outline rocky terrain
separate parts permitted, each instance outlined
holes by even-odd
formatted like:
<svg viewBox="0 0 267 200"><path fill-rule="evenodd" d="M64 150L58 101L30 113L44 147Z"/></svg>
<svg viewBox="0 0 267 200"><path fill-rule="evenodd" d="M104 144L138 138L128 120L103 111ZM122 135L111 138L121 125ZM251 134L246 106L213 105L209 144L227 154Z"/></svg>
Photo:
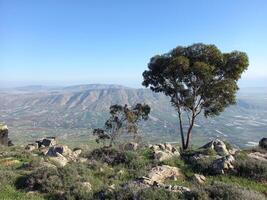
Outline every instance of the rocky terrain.
<svg viewBox="0 0 267 200"><path fill-rule="evenodd" d="M64 199L68 200L77 199L85 200L90 199L163 199L201 199L205 200L214 199L253 200L263 200L267 198L267 138L261 139L258 146L244 150L234 149L231 144L218 139L212 140L201 147L185 151L181 151L179 147L167 143L149 144L125 143L117 147L101 147L93 149L83 148L71 148L64 144L56 137L46 137L24 146L0 147L0 199L31 199L35 200L48 199Z"/></svg>

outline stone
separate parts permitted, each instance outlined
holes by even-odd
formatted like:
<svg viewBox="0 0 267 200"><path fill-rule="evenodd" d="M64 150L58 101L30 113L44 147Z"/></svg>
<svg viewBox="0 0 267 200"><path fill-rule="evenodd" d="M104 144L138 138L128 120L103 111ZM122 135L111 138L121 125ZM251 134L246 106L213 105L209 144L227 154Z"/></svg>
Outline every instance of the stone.
<svg viewBox="0 0 267 200"><path fill-rule="evenodd" d="M82 182L81 185L82 188L87 191L91 191L92 189L92 187L90 183L88 182Z"/></svg>
<svg viewBox="0 0 267 200"><path fill-rule="evenodd" d="M222 141L218 139L214 139L216 140L213 140L201 147L201 149L210 149L214 150L217 154L221 156L225 156L230 154L228 148L227 150L226 144Z"/></svg>
<svg viewBox="0 0 267 200"><path fill-rule="evenodd" d="M224 157L218 159L213 162L211 168L212 166L213 171L217 174L224 174L226 170L227 171L232 170L234 169L234 165L233 165L235 161L235 159L232 155L228 155Z"/></svg>
<svg viewBox="0 0 267 200"><path fill-rule="evenodd" d="M73 152L72 151L68 146L64 145L59 145L61 146L54 146L50 147L46 155L49 156L56 156L57 154L58 153L66 157L72 156Z"/></svg>
<svg viewBox="0 0 267 200"><path fill-rule="evenodd" d="M262 148L267 150L267 138L262 138L259 142L259 146Z"/></svg>
<svg viewBox="0 0 267 200"><path fill-rule="evenodd" d="M170 144L168 144L164 143L166 144L161 144L149 145L149 147L152 151L153 150L154 159L159 160L157 161L162 161L170 159L175 156L180 156L180 154L178 150Z"/></svg>
<svg viewBox="0 0 267 200"><path fill-rule="evenodd" d="M59 166L62 167L63 167L68 163L68 159L64 157L64 156L59 153L58 154L57 152L55 157L49 157L49 160L53 162L51 163L54 163Z"/></svg>
<svg viewBox="0 0 267 200"><path fill-rule="evenodd" d="M38 148L38 145L35 143L31 144L26 145L25 150L32 151Z"/></svg>
<svg viewBox="0 0 267 200"><path fill-rule="evenodd" d="M198 174L194 174L192 178L192 179L198 183L199 184L204 184L206 180L206 177L203 175Z"/></svg>
<svg viewBox="0 0 267 200"><path fill-rule="evenodd" d="M132 151L136 151L138 147L138 143L130 142L128 143L126 143L123 148L124 148L124 150Z"/></svg>
<svg viewBox="0 0 267 200"><path fill-rule="evenodd" d="M38 148L46 147L50 147L55 145L57 144L56 139L56 137L48 137L44 138L40 140L38 140L36 141Z"/></svg>
<svg viewBox="0 0 267 200"><path fill-rule="evenodd" d="M157 166L151 169L148 175L148 178L155 182L162 183L167 179L171 179L173 180L178 178L182 176L182 174L179 168L175 167L172 167L167 165L163 165L161 166Z"/></svg>
<svg viewBox="0 0 267 200"><path fill-rule="evenodd" d="M8 146L9 139L8 138L8 129L7 125L0 124L0 145L7 146Z"/></svg>
<svg viewBox="0 0 267 200"><path fill-rule="evenodd" d="M259 161L267 162L267 154L265 154L258 152L252 152L254 153L249 153L248 156L255 159Z"/></svg>
<svg viewBox="0 0 267 200"><path fill-rule="evenodd" d="M75 158L78 158L79 156L82 152L82 150L81 149L77 149L72 152L72 153Z"/></svg>

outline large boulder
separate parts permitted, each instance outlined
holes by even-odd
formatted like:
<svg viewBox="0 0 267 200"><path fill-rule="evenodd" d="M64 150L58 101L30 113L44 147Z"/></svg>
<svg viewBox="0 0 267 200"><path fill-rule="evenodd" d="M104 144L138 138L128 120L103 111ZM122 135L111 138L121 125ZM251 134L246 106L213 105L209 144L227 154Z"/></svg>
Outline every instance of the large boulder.
<svg viewBox="0 0 267 200"><path fill-rule="evenodd" d="M7 125L1 124L0 125L0 145L8 146L9 141L8 134L8 129Z"/></svg>
<svg viewBox="0 0 267 200"><path fill-rule="evenodd" d="M224 157L218 159L213 162L211 167L213 172L217 174L223 174L227 171L233 170L234 169L234 165L235 159L232 155L228 155Z"/></svg>
<svg viewBox="0 0 267 200"><path fill-rule="evenodd" d="M172 145L168 144L164 143L166 144L161 144L149 145L149 147L152 151L153 150L154 159L159 160L157 161L162 161L167 160L175 156L180 156L180 154L178 150L174 147Z"/></svg>
<svg viewBox="0 0 267 200"><path fill-rule="evenodd" d="M206 149L213 150L215 151L217 155L224 156L232 154L230 153L235 153L232 148L227 147L227 145L222 141L218 139L214 139L216 140L213 140L201 147L201 149Z"/></svg>
<svg viewBox="0 0 267 200"><path fill-rule="evenodd" d="M57 144L56 137L47 137L40 140L37 140L36 142L38 146L38 148L45 147L49 147L53 146Z"/></svg>
<svg viewBox="0 0 267 200"><path fill-rule="evenodd" d="M259 146L262 148L267 150L267 138L262 138L259 142Z"/></svg>
<svg viewBox="0 0 267 200"><path fill-rule="evenodd" d="M49 156L56 156L57 154L58 153L66 157L68 157L72 156L73 152L72 151L68 146L64 145L57 145L59 146L54 146L50 147L46 155Z"/></svg>
<svg viewBox="0 0 267 200"><path fill-rule="evenodd" d="M180 177L182 176L182 174L179 168L175 167L172 167L167 165L163 165L161 166L157 166L151 169L151 170L148 175L149 179L153 181L153 182L162 183L167 179L171 179L175 180Z"/></svg>

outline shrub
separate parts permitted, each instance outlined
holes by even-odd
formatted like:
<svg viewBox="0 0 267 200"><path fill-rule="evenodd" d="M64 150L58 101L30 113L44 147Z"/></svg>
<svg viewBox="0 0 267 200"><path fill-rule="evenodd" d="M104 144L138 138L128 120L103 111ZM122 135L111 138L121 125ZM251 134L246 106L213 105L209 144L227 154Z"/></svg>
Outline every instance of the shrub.
<svg viewBox="0 0 267 200"><path fill-rule="evenodd" d="M240 200L252 200L250 199L257 200L263 200L265 199L264 195L254 191L245 189L237 186L235 185L222 183L220 182L214 182L211 186L207 186L206 189L206 190L208 193L210 198L213 199Z"/></svg>
<svg viewBox="0 0 267 200"><path fill-rule="evenodd" d="M92 159L100 161L105 162L108 164L112 165L116 165L127 162L126 161L126 156L124 152L111 148L99 148L101 149L96 149L91 152L87 155L85 156L89 159Z"/></svg>
<svg viewBox="0 0 267 200"><path fill-rule="evenodd" d="M249 178L261 181L263 180L267 180L267 163L262 161L257 160L253 158L249 158L249 157L246 159L236 159L235 166L236 171L236 175L243 177Z"/></svg>
<svg viewBox="0 0 267 200"><path fill-rule="evenodd" d="M59 179L59 174L56 168L48 168L42 167L44 168L39 168L34 171L30 174L25 177L21 177L21 178L17 180L17 185L20 189L20 187L24 188L28 190L37 190L41 192L47 192L52 193L56 190L62 188L62 182L60 178Z"/></svg>
<svg viewBox="0 0 267 200"><path fill-rule="evenodd" d="M126 188L122 187L117 188L119 189L112 191L107 190L109 189L104 189L99 192L94 194L94 199L107 199L126 200L124 199L133 200L166 200L166 199L170 200L185 199L182 197L184 196L179 193L168 191L162 188L145 188L141 189L136 187L128 187Z"/></svg>

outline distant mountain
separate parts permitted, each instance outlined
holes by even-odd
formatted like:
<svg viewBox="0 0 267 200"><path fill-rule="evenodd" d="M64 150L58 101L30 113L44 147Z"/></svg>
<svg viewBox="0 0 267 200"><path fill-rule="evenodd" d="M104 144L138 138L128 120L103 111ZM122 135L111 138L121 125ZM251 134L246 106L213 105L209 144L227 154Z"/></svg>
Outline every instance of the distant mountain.
<svg viewBox="0 0 267 200"><path fill-rule="evenodd" d="M3 92L0 96L0 122L3 121L8 124L15 138L20 138L22 134L28 139L32 136L37 136L41 134L47 134L51 133L61 135L68 136L67 132L75 129L78 135L82 133L79 130L90 128L101 127L108 116L108 110L110 106L114 104L131 105L138 103L146 103L150 105L152 109L149 121L146 122L141 125L141 131L151 139L159 140L163 140L178 141L178 135L177 115L174 109L170 105L169 98L162 94L158 94L146 89L135 89L117 85L93 84L64 87L55 87L33 86L18 88ZM204 117L199 118L196 123L194 133L195 142L201 142L208 138L221 137L239 145L244 145L248 142L258 141L260 137L267 136L267 107L266 100L267 94L263 93L256 93L255 90L252 96L249 92L240 92L236 106L232 106L218 117L206 120Z"/></svg>

